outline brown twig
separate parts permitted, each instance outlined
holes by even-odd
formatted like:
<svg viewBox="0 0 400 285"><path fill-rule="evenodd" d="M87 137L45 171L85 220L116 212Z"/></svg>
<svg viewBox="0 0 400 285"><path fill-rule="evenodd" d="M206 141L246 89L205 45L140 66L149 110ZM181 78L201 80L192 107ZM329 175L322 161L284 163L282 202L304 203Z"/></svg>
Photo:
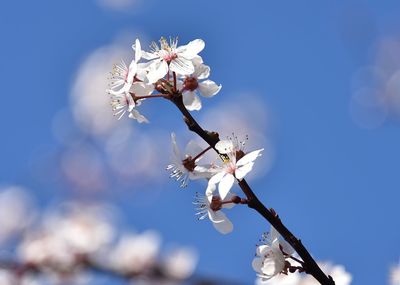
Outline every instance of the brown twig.
<svg viewBox="0 0 400 285"><path fill-rule="evenodd" d="M238 181L238 185L246 196L248 201L247 205L256 211L267 220L296 251L303 261L303 267L306 273L312 275L321 285L334 285L335 283L332 277L325 274L318 265L307 250L303 245L300 239L296 238L286 227L282 222L278 215L266 207L258 198L244 179ZM215 147L216 144L219 140L218 134L214 132L207 132L200 126L183 104L182 94L179 92L174 92L169 99L180 111L184 115L184 120L190 131L194 132L198 135L214 149L218 153Z"/></svg>

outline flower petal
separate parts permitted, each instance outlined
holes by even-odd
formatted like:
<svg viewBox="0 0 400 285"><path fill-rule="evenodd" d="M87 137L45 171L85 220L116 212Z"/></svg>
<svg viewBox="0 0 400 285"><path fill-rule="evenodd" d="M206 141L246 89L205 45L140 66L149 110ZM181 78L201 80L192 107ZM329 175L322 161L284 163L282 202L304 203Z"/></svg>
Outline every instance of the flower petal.
<svg viewBox="0 0 400 285"><path fill-rule="evenodd" d="M211 204L213 193L215 192L216 188L216 184L211 184L209 183L208 185L205 193L206 197Z"/></svg>
<svg viewBox="0 0 400 285"><path fill-rule="evenodd" d="M204 150L199 146L197 142L193 140L190 140L188 144L186 146L185 151L185 155L189 155L193 157L196 156Z"/></svg>
<svg viewBox="0 0 400 285"><path fill-rule="evenodd" d="M218 85L214 82L210 80L206 80L204 81L199 83L199 84L198 88L202 96L207 97L211 97L215 95L219 92L222 87L222 85Z"/></svg>
<svg viewBox="0 0 400 285"><path fill-rule="evenodd" d="M148 78L149 83L154 83L165 76L167 74L168 70L168 65L164 60L160 61L157 60L149 66L149 71L147 75L147 80Z"/></svg>
<svg viewBox="0 0 400 285"><path fill-rule="evenodd" d="M183 102L186 108L190 111L196 110L200 110L202 106L200 98L192 91L187 91L183 93Z"/></svg>
<svg viewBox="0 0 400 285"><path fill-rule="evenodd" d="M237 168L235 171L235 177L239 180L243 179L247 173L248 173L252 170L254 163L255 162L249 162L247 164Z"/></svg>
<svg viewBox="0 0 400 285"><path fill-rule="evenodd" d="M224 218L225 219L220 222L213 222L213 225L215 229L219 232L223 234L227 234L231 232L232 232L233 228L233 224L232 223L225 215L225 214L220 211L218 211L220 215L224 217Z"/></svg>
<svg viewBox="0 0 400 285"><path fill-rule="evenodd" d="M224 171L220 171L215 174L215 175L211 177L208 183L208 185L212 184L216 184L220 182L222 178L226 175L226 172Z"/></svg>
<svg viewBox="0 0 400 285"><path fill-rule="evenodd" d="M130 118L137 120L140 123L149 123L149 122L146 117L145 117L139 113L136 109L134 109L130 112L129 117Z"/></svg>
<svg viewBox="0 0 400 285"><path fill-rule="evenodd" d="M149 84L142 82L136 82L132 84L130 91L136 95L137 96L147 96L151 94L154 90L154 86L153 84Z"/></svg>
<svg viewBox="0 0 400 285"><path fill-rule="evenodd" d="M244 156L239 160L238 160L236 164L237 166L241 166L246 164L250 162L253 162L257 157L261 156L261 152L265 149L261 148L263 149L256 150L249 153Z"/></svg>
<svg viewBox="0 0 400 285"><path fill-rule="evenodd" d="M141 45L139 39L137 39L136 38L134 46L133 44L132 47L134 51L135 49L135 61L138 62L141 58L142 54Z"/></svg>
<svg viewBox="0 0 400 285"><path fill-rule="evenodd" d="M185 46L184 45L184 50L183 52L185 57L189 59L193 59L197 54L203 50L205 46L205 42L204 41L200 39L197 39L190 42Z"/></svg>
<svg viewBox="0 0 400 285"><path fill-rule="evenodd" d="M178 57L171 61L169 66L170 70L175 72L179 74L180 75L189 75L193 73L194 71L194 67L192 62L191 61L191 60L181 56L182 57Z"/></svg>
<svg viewBox="0 0 400 285"><path fill-rule="evenodd" d="M195 65L195 70L193 74L194 77L200 80L208 78L210 73L210 67L206 65L202 64L197 64L199 65Z"/></svg>
<svg viewBox="0 0 400 285"><path fill-rule="evenodd" d="M231 174L226 174L221 180L218 188L221 199L223 199L224 200L228 194L235 180L234 176Z"/></svg>
<svg viewBox="0 0 400 285"><path fill-rule="evenodd" d="M222 154L226 154L232 152L234 148L233 142L230 140L221 140L217 143L216 143L215 147L218 151L218 152Z"/></svg>
<svg viewBox="0 0 400 285"><path fill-rule="evenodd" d="M181 163L182 158L179 148L176 141L176 135L175 133L171 133L171 141L173 152L175 156L176 160L180 161Z"/></svg>
<svg viewBox="0 0 400 285"><path fill-rule="evenodd" d="M152 60L158 58L158 55L153 53L145 52L147 51L142 51L141 53L141 57L142 57L147 60Z"/></svg>

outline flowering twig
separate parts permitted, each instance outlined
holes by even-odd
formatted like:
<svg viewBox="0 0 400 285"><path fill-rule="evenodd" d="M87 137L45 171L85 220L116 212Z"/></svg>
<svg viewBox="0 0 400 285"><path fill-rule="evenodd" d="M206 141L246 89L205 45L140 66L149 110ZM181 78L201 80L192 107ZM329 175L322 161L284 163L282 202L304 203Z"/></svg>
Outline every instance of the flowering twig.
<svg viewBox="0 0 400 285"><path fill-rule="evenodd" d="M287 228L275 212L270 210L261 202L248 184L245 179L238 180L238 184L247 198L247 203L248 207L254 209L268 221L279 233L296 251L303 261L302 265L305 272L311 275L323 285L334 285L335 283L332 277L326 275L321 269L302 243L300 239L296 238ZM215 146L219 140L218 134L214 132L208 132L201 127L186 108L183 102L182 93L178 92L172 93L170 98L167 97L180 111L184 117L183 118L189 130L200 136L212 148L218 153L219 153Z"/></svg>

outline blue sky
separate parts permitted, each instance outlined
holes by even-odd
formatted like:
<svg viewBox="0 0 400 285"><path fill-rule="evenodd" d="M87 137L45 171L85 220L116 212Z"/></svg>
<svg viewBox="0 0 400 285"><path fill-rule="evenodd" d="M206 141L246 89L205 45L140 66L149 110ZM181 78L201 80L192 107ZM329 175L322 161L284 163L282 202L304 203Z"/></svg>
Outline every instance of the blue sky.
<svg viewBox="0 0 400 285"><path fill-rule="evenodd" d="M355 80L360 69L371 66L387 67L383 45L385 39L400 40L400 3L396 1L228 1L142 1L123 11L101 7L94 1L3 1L0 5L0 32L2 36L0 73L3 84L3 106L0 114L1 146L0 182L4 184L21 184L30 188L42 205L77 195L60 179L55 179L50 171L48 180L38 179L34 171L39 162L47 161L47 155L62 152L64 147L54 137L54 116L71 106L70 95L82 62L98 48L112 44L124 35L143 38L144 43L166 36L179 36L181 44L200 37L207 43L202 57L212 69L212 79L223 85L222 91L212 100L203 101L206 113L214 106L220 106L223 113L227 104L238 104L255 99L268 115L268 120L262 131L273 146L274 161L269 172L251 179L251 185L268 207L274 207L293 232L298 235L316 258L344 265L353 276L353 284L386 284L389 266L398 262L400 254L399 189L400 134L397 108L388 103L392 109L377 119L366 110L366 120L353 110L354 94L361 87L372 82ZM228 212L236 227L232 234L223 236L216 232L209 223L195 221L191 202L195 191L203 192L204 183L193 183L191 188L180 191L163 171L164 164L153 166L160 169L161 181L125 185L121 191L112 187L89 195L91 199L108 199L120 207L127 223L140 230L154 228L160 231L165 240L195 246L200 252L199 273L218 275L248 284L254 281L254 273L250 264L258 237L270 227L257 215L244 207ZM152 128L165 129L167 134L160 132L159 151L168 154L170 147L168 132L184 130L174 109L164 101L145 107L152 124L136 127L135 132L147 132ZM393 58L400 57L400 49L394 48ZM128 191L139 186L147 191ZM130 52L130 44L126 44L126 52Z"/></svg>

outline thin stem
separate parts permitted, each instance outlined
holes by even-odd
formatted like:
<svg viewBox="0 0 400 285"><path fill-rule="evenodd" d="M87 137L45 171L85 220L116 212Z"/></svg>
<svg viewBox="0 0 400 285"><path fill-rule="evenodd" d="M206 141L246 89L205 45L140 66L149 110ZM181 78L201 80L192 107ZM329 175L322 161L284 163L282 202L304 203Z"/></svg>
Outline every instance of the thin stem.
<svg viewBox="0 0 400 285"><path fill-rule="evenodd" d="M151 94L153 95L142 96L138 96L134 95L134 100L136 101L141 99L154 98L165 98L167 99L171 96L167 94Z"/></svg>
<svg viewBox="0 0 400 285"><path fill-rule="evenodd" d="M193 158L191 159L194 161L195 161L209 150L211 149L211 146L208 146L207 148L202 151Z"/></svg>
<svg viewBox="0 0 400 285"><path fill-rule="evenodd" d="M321 285L334 285L335 283L331 276L327 276L321 269L304 246L303 245L300 239L296 238L286 227L282 222L278 215L273 211L269 210L258 198L244 178L243 180L238 180L238 184L247 198L248 206L256 211L268 221L280 234L296 251L303 260L303 267L306 273L311 274ZM213 148L218 154L219 152L215 149L215 145L219 140L218 134L212 132L208 132L203 129L192 116L183 104L182 93L177 92L171 95L171 100L184 116L184 120L190 130L197 134Z"/></svg>
<svg viewBox="0 0 400 285"><path fill-rule="evenodd" d="M174 88L175 93L177 90L177 77L175 72L173 72L173 76Z"/></svg>

